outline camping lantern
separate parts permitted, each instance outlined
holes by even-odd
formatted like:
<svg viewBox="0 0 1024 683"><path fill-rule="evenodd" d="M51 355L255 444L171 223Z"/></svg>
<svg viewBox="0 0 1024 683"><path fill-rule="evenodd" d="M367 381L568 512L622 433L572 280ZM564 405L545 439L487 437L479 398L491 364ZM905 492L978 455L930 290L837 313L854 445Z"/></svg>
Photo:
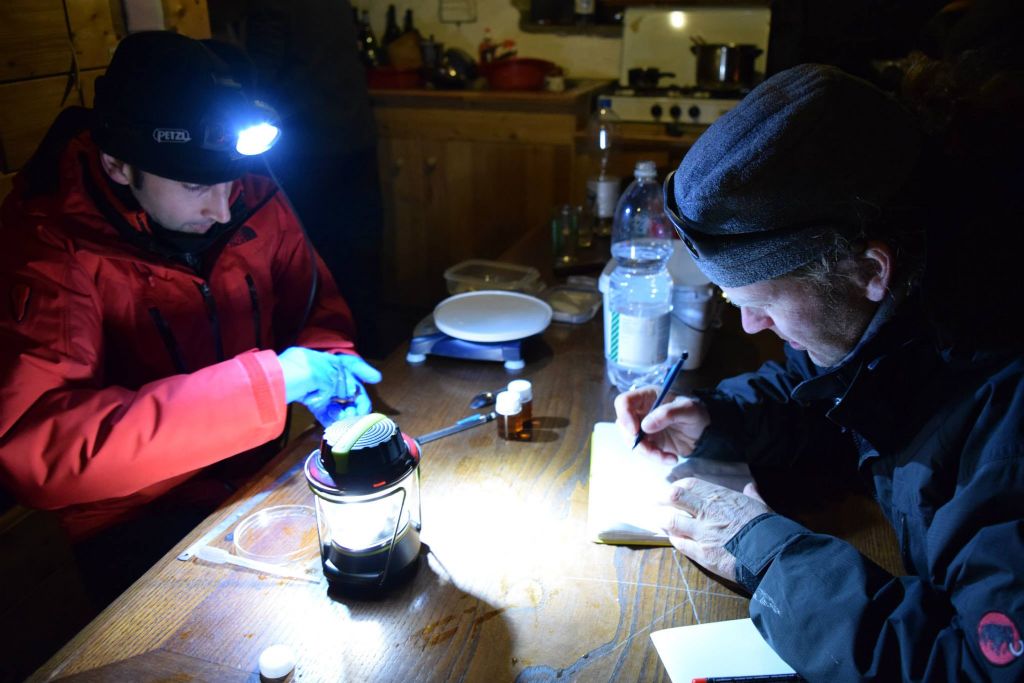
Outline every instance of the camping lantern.
<svg viewBox="0 0 1024 683"><path fill-rule="evenodd" d="M304 468L308 484L314 495L323 570L332 587L365 588L385 587L413 573L417 565L420 547L419 446L414 440L402 434L394 422L380 413L341 419L326 429L320 447L307 458Z"/></svg>

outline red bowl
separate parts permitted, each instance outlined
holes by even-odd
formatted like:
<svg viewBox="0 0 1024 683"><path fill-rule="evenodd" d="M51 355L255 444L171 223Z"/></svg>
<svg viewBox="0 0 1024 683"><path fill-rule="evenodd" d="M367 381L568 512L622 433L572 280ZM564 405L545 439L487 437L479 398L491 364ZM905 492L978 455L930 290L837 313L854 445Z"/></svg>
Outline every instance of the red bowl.
<svg viewBox="0 0 1024 683"><path fill-rule="evenodd" d="M538 90L543 88L545 77L556 67L553 63L545 60L530 58L520 58L516 57L499 60L481 65L481 71L492 90Z"/></svg>
<svg viewBox="0 0 1024 683"><path fill-rule="evenodd" d="M380 67L371 67L367 69L367 84L370 89L414 89L423 87L422 75L419 68L406 68L402 69L386 66Z"/></svg>

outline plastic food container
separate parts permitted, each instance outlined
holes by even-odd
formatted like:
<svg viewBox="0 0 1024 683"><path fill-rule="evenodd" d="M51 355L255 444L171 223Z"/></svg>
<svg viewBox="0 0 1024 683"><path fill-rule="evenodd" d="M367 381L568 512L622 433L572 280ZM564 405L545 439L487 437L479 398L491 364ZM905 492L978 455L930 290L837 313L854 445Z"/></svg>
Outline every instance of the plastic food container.
<svg viewBox="0 0 1024 683"><path fill-rule="evenodd" d="M515 264L484 260L467 260L449 268L444 273L449 293L456 294L472 291L489 290L500 290L517 291L530 294L538 292L543 288L539 273L535 268Z"/></svg>
<svg viewBox="0 0 1024 683"><path fill-rule="evenodd" d="M552 319L556 321L579 324L592 319L602 304L602 295L595 288L587 288L568 285L558 285L545 290L540 297L552 307Z"/></svg>

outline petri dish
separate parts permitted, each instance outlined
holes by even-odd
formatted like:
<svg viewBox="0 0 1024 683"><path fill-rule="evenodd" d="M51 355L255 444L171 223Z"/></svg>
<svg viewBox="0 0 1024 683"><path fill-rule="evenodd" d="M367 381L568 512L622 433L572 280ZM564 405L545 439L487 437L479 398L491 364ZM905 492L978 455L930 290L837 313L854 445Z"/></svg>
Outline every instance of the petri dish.
<svg viewBox="0 0 1024 683"><path fill-rule="evenodd" d="M282 564L310 557L318 552L318 532L315 512L312 507L301 505L280 505L259 510L242 520L234 531L234 542L237 553L244 557L269 563Z"/></svg>

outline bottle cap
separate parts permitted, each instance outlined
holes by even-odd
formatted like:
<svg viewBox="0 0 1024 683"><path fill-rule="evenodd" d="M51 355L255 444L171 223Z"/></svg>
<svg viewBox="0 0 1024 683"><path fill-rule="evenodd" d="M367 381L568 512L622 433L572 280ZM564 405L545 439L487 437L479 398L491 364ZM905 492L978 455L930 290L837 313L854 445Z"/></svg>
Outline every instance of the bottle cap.
<svg viewBox="0 0 1024 683"><path fill-rule="evenodd" d="M259 655L258 663L260 674L268 680L280 679L286 676L296 667L296 657L294 651L288 646L281 643L267 648Z"/></svg>
<svg viewBox="0 0 1024 683"><path fill-rule="evenodd" d="M645 160L643 161L638 161L635 168L635 177L640 178L652 178L657 176L657 169L654 161Z"/></svg>
<svg viewBox="0 0 1024 683"><path fill-rule="evenodd" d="M510 381L507 387L508 391L518 395L521 403L525 403L532 400L532 385L530 381L522 379Z"/></svg>
<svg viewBox="0 0 1024 683"><path fill-rule="evenodd" d="M496 412L500 415L514 415L522 411L521 402L518 394L510 391L503 391L497 394L495 408Z"/></svg>

